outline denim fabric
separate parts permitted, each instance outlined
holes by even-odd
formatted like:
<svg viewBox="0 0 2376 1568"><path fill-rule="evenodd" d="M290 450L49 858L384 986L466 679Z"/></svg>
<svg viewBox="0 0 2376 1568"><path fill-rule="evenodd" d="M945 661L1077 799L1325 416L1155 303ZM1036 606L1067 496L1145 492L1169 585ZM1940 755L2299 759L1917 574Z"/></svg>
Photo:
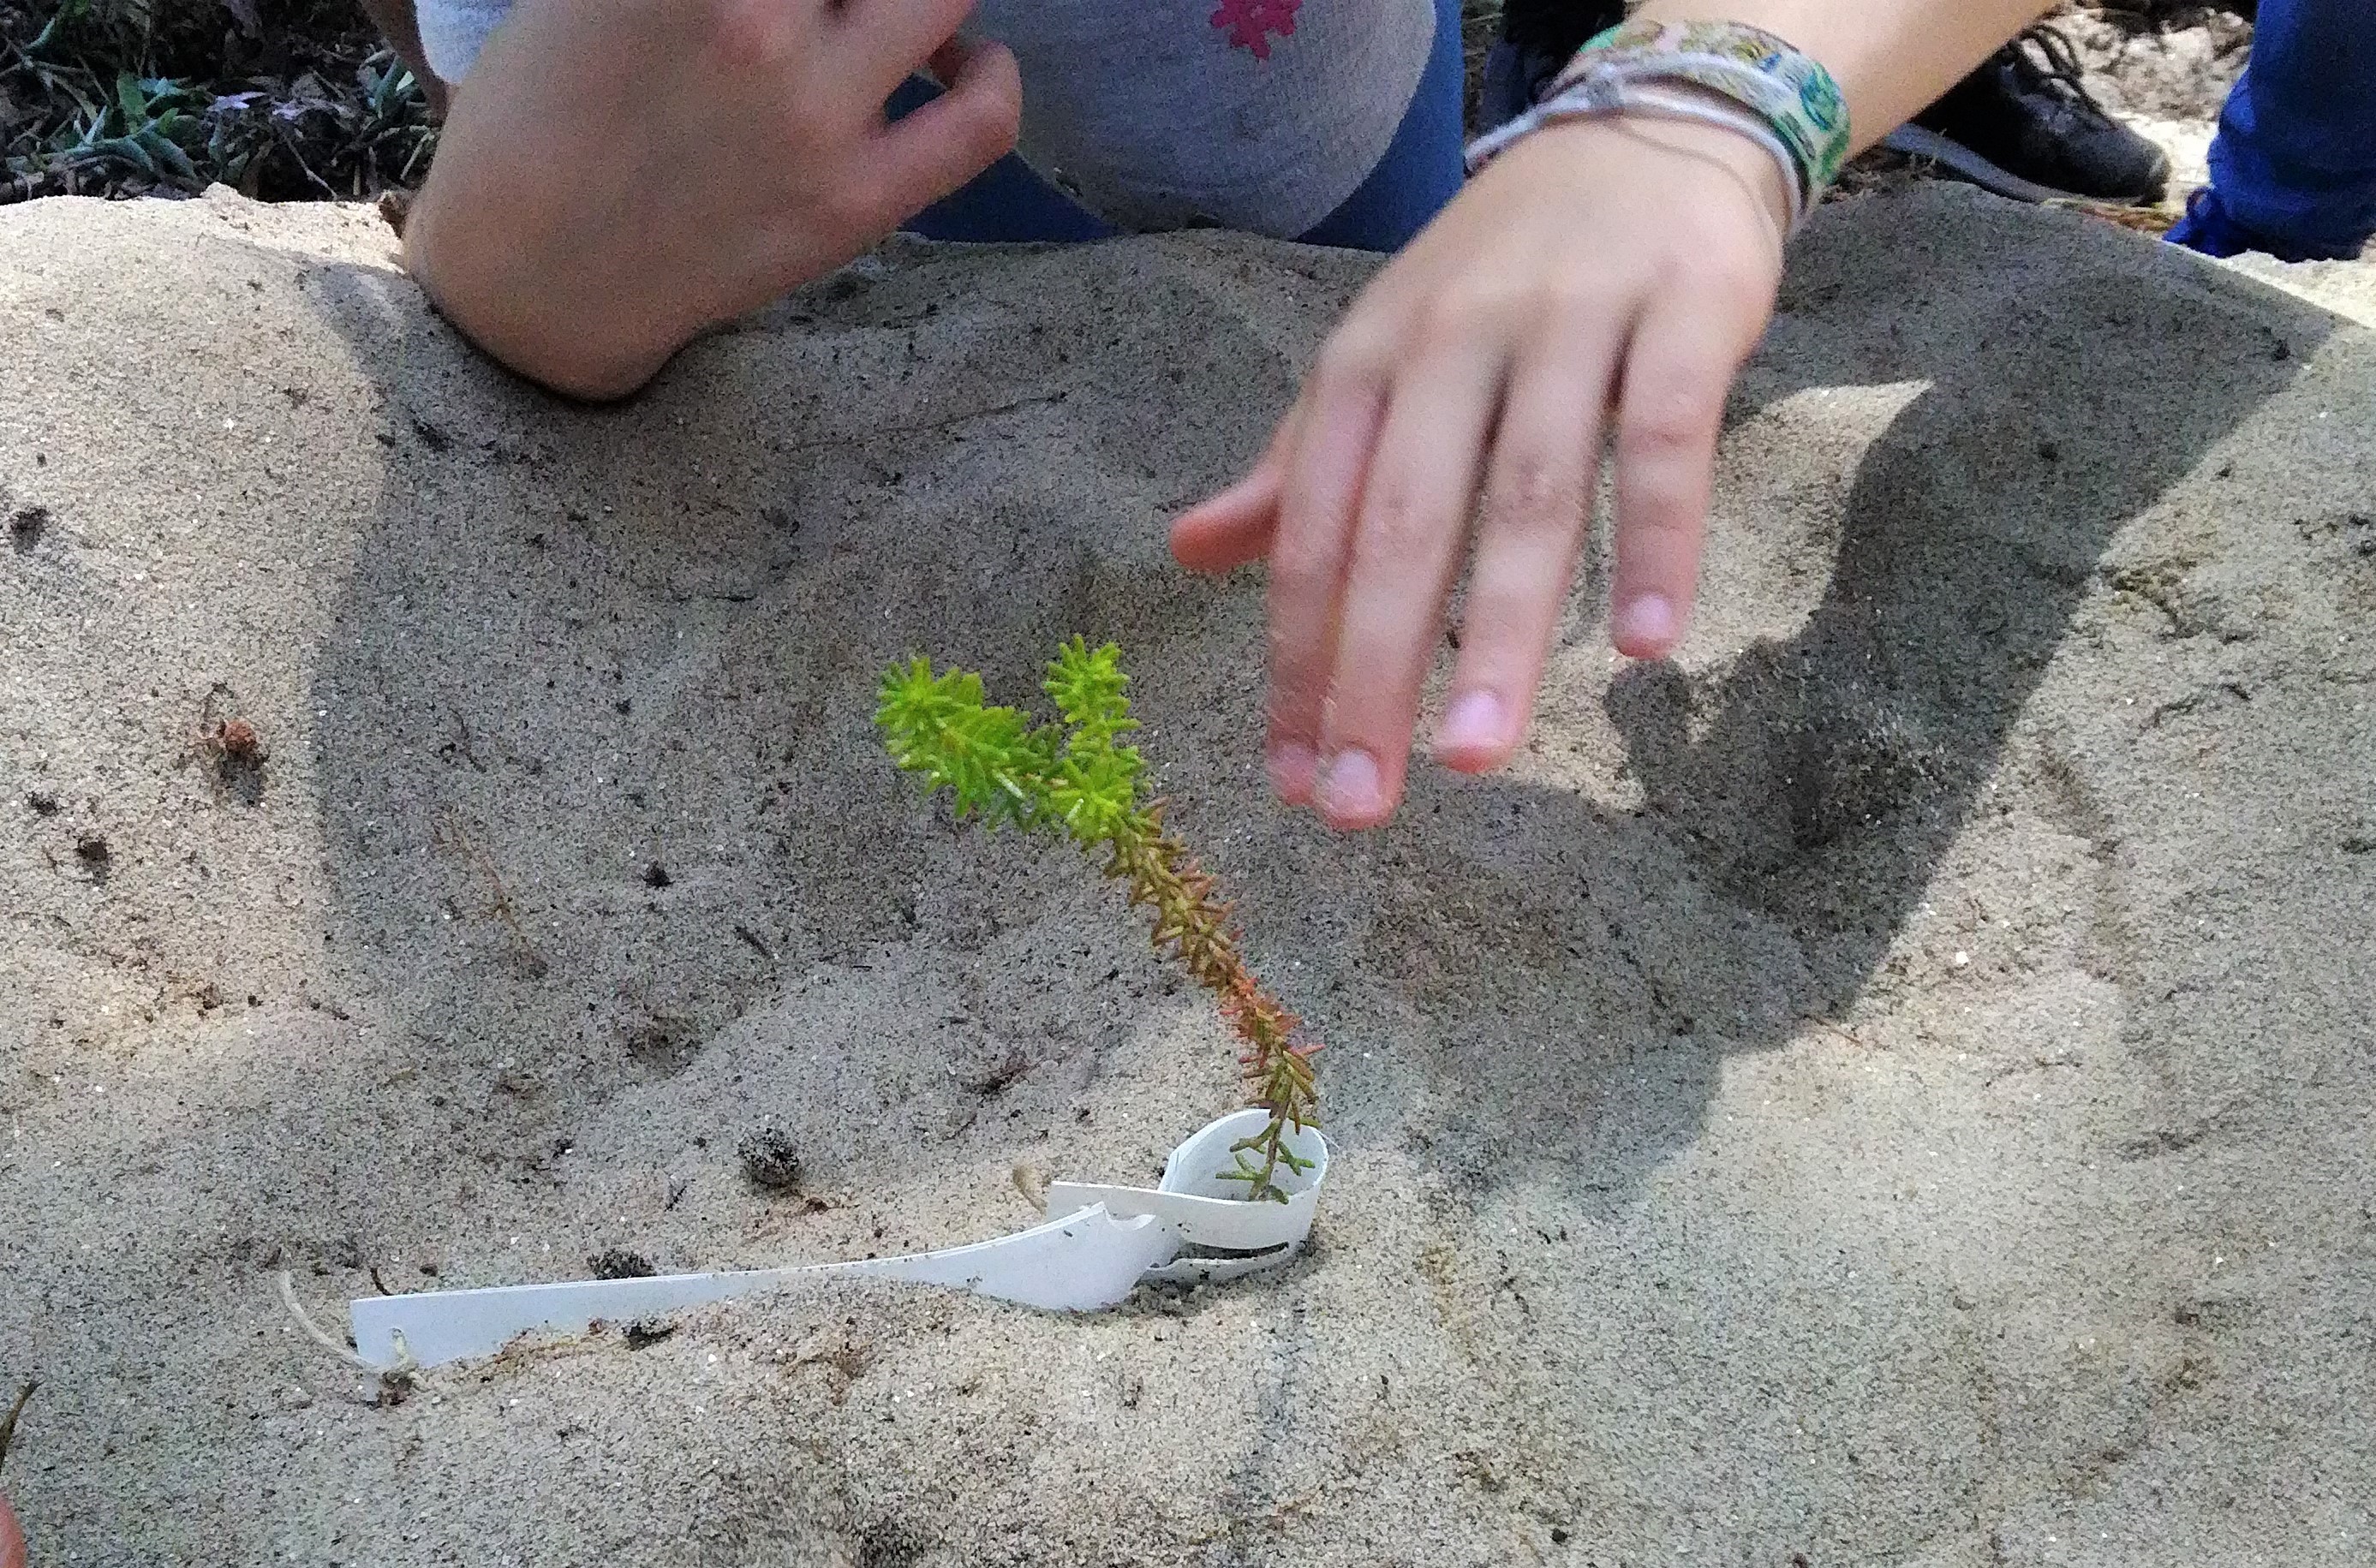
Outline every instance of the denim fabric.
<svg viewBox="0 0 2376 1568"><path fill-rule="evenodd" d="M1437 33L1428 65L1393 141L1365 182L1333 213L1301 237L1311 244L1391 254L1406 245L1458 193L1465 177L1464 66L1460 0L1436 0Z"/></svg>
<svg viewBox="0 0 2376 1568"><path fill-rule="evenodd" d="M2170 238L2196 249L2228 255L2243 242L2290 260L2353 256L2376 230L2376 4L2369 0L2261 0L2248 68L2226 103L2210 153L2212 186Z"/></svg>

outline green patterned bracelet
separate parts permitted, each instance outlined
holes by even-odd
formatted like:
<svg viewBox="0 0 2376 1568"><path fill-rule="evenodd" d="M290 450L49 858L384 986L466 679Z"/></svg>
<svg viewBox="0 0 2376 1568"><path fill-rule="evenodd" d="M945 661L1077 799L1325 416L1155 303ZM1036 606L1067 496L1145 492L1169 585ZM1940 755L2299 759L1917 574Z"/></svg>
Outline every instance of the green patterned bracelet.
<svg viewBox="0 0 2376 1568"><path fill-rule="evenodd" d="M1720 125L1741 131L1769 149L1784 166L1795 226L1837 175L1851 145L1848 111L1835 79L1822 65L1775 35L1744 24L1723 22L1665 22L1643 19L1626 22L1589 39L1534 109L1470 146L1468 159L1472 171L1525 135L1559 121L1640 113Z"/></svg>

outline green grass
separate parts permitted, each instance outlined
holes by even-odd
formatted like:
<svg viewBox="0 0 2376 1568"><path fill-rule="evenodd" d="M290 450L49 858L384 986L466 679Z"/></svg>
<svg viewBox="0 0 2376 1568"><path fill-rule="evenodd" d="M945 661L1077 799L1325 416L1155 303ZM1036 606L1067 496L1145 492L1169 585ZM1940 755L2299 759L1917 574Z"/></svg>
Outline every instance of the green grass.
<svg viewBox="0 0 2376 1568"><path fill-rule="evenodd" d="M63 193L115 196L197 191L217 181L264 199L362 196L418 180L434 147L425 94L356 10L319 0L65 0L31 6L0 0L0 203Z"/></svg>

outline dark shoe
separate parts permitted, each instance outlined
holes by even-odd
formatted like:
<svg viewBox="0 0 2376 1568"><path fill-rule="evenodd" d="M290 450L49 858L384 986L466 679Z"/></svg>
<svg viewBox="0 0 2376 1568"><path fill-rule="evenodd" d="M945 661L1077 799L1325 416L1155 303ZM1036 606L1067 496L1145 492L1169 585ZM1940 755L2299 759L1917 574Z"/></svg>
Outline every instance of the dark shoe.
<svg viewBox="0 0 2376 1568"><path fill-rule="evenodd" d="M1507 0L1502 14L1499 36L1485 58L1478 110L1479 132L1493 130L1530 110L1586 40L1624 20L1623 0Z"/></svg>
<svg viewBox="0 0 2376 1568"><path fill-rule="evenodd" d="M2169 161L2160 148L2109 114L2083 85L2081 64L2065 37L2042 24L2026 31L1888 140L1894 148L1932 157L1976 184L2022 200L2063 196L2120 202L2157 202L2166 192Z"/></svg>

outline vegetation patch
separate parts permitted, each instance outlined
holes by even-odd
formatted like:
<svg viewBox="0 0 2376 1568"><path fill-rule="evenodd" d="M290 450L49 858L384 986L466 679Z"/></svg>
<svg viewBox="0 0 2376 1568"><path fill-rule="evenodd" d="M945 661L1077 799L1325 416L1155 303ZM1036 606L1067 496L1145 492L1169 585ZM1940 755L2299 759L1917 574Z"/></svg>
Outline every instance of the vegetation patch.
<svg viewBox="0 0 2376 1568"><path fill-rule="evenodd" d="M69 0L30 6L0 0L0 204L58 194L106 196L194 194L217 182L260 199L359 198L419 182L437 138L426 91L353 6L330 0Z"/></svg>

